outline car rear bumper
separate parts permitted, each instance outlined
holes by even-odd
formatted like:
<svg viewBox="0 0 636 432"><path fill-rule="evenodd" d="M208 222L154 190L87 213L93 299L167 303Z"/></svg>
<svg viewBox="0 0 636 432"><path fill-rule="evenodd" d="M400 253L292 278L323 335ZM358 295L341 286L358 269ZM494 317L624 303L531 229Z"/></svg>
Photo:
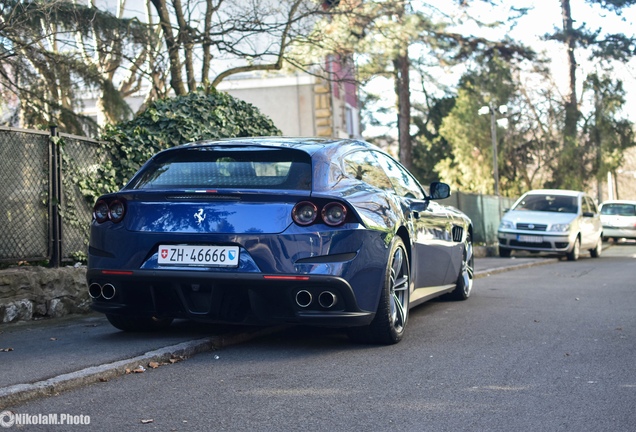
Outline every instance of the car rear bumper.
<svg viewBox="0 0 636 432"><path fill-rule="evenodd" d="M92 308L101 313L141 316L184 318L213 323L251 324L268 324L291 323L337 327L369 325L375 313L360 309L353 290L348 282L339 277L324 275L290 275L251 273L197 272L177 270L135 270L131 271L90 269L87 273L87 280L93 301Z"/></svg>
<svg viewBox="0 0 636 432"><path fill-rule="evenodd" d="M636 228L623 228L603 226L603 237L627 238L632 239L636 239Z"/></svg>

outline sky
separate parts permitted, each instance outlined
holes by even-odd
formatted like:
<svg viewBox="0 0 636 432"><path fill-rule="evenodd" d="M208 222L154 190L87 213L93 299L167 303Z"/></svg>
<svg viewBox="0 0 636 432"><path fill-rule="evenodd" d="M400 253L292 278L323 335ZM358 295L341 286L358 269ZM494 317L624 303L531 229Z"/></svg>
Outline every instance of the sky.
<svg viewBox="0 0 636 432"><path fill-rule="evenodd" d="M541 0L524 2L530 5L534 5L534 9L529 12L510 33L512 37L523 41L541 51L545 50L552 59L552 65L553 75L560 88L566 89L568 85L568 79L566 59L563 46L555 42L549 42L541 40L542 35L552 32L555 27L562 28L561 15L561 6L559 0ZM598 6L592 7L582 0L571 0L571 9L575 27L584 23L590 29L600 28L613 33L622 33L633 36L636 32L636 8L633 7L623 12L622 16L618 16L611 12L604 11ZM636 76L635 71L636 61L632 61L627 65L617 64L615 71L624 82L630 94L630 105L634 106L636 102ZM577 74L577 80L580 86L587 74L593 70L594 64L587 59L588 54L579 49L575 54L581 69ZM576 91L580 94L580 88Z"/></svg>
<svg viewBox="0 0 636 432"><path fill-rule="evenodd" d="M561 0L510 0L502 7L494 8L486 6L481 2L472 2L479 7L472 8L471 12L486 22L502 20L505 24L493 29L483 29L468 20L456 28L464 34L468 33L494 40L500 39L506 35L531 47L538 52L544 52L551 60L552 77L563 95L567 94L569 81L564 47L559 42L542 40L543 35L553 32L555 28L562 28ZM636 32L636 6L623 12L622 16L617 16L611 12L605 12L599 6L592 7L583 0L571 0L571 9L575 27L583 23L590 29L603 28L614 33L618 32L634 36ZM627 93L624 116L636 122L636 59L626 64L616 64L614 72L623 82ZM367 88L371 92L381 92L383 96L382 106L389 107L395 103L395 96L392 89L393 84L387 80L379 79L372 82ZM588 53L580 49L574 53L580 66L577 72L577 93L580 97L582 84L586 75L594 69L595 63L588 60ZM514 24L505 21L510 4L519 7L529 7L529 13ZM452 87L461 75L461 68L442 72L438 70L438 78L447 85ZM385 133L396 136L398 131L394 128L379 128L367 127L364 135L368 137ZM447 13L452 14L456 9L455 2L446 2ZM423 2L441 8L440 2ZM414 8L423 1L413 1ZM387 115L386 120L395 120L391 116ZM417 97L416 91L413 97Z"/></svg>

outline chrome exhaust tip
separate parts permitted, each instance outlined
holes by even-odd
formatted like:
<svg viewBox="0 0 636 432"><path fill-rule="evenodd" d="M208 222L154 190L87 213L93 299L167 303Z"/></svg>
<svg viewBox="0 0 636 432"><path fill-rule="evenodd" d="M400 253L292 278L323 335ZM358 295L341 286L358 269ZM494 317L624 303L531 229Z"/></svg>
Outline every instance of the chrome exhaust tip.
<svg viewBox="0 0 636 432"><path fill-rule="evenodd" d="M308 307L311 303L313 299L311 294L309 291L305 290L302 290L298 291L295 297L296 302L298 306L304 308Z"/></svg>
<svg viewBox="0 0 636 432"><path fill-rule="evenodd" d="M332 307L336 304L337 300L337 296L333 293L329 291L324 291L319 295L318 300L320 306L326 309L328 309Z"/></svg>
<svg viewBox="0 0 636 432"><path fill-rule="evenodd" d="M103 284L101 291L102 297L107 300L111 299L115 296L116 292L115 286L109 283L108 283L104 285Z"/></svg>
<svg viewBox="0 0 636 432"><path fill-rule="evenodd" d="M102 288L99 284L95 283L94 283L89 286L88 291L89 295L92 299L96 299L100 297L102 294Z"/></svg>

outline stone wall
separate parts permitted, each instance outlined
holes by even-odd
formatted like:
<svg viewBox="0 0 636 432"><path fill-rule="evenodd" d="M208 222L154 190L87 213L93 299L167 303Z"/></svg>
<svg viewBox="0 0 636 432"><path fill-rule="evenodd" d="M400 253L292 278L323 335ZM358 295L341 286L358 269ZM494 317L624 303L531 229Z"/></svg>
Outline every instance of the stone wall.
<svg viewBox="0 0 636 432"><path fill-rule="evenodd" d="M0 271L0 324L46 317L58 317L69 314L90 312L90 301L86 285L86 267L70 267L54 268L32 267L15 267Z"/></svg>

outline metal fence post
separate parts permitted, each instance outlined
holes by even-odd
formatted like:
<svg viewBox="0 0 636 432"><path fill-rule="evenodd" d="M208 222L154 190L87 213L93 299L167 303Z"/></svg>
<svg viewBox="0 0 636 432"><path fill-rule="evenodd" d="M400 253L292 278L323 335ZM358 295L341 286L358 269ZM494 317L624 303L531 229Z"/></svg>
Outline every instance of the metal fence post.
<svg viewBox="0 0 636 432"><path fill-rule="evenodd" d="M62 193L62 188L60 150L58 142L54 138L59 136L56 125L50 125L50 155L49 176L50 180L49 193L49 201L50 253L49 267L60 267L61 263L62 247L62 220L59 210L61 205Z"/></svg>

